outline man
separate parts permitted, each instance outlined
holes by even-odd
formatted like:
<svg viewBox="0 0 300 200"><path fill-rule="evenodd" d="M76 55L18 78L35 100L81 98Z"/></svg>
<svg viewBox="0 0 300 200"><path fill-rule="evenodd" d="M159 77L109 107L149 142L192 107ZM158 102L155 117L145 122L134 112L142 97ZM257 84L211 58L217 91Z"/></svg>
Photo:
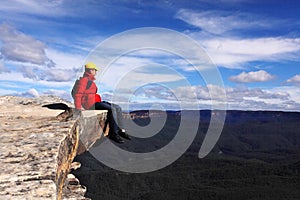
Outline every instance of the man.
<svg viewBox="0 0 300 200"><path fill-rule="evenodd" d="M88 62L85 66L85 71L82 78L79 81L77 88L77 90L74 95L74 100L75 108L79 110L90 110L94 109L99 110L108 110L108 114L109 130L108 138L118 143L123 143L122 137L129 140L131 139L129 135L125 132L123 124L122 111L121 107L115 104L104 101L101 100L101 96L97 92L98 89L94 81L96 74L99 69L94 63Z"/></svg>

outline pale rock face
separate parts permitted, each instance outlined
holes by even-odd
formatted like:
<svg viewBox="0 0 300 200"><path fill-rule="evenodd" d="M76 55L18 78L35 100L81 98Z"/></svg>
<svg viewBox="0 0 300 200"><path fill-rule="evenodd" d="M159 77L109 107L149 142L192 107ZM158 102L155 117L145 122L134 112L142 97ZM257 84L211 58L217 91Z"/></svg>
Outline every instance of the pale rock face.
<svg viewBox="0 0 300 200"><path fill-rule="evenodd" d="M41 97L32 99L19 97L4 96L0 98L0 193L1 199L86 199L84 195L86 188L80 185L78 179L71 176L67 177L70 171L72 162L77 153L78 149L82 152L87 150L103 133L102 129L106 116L106 112L98 113L89 116L90 120L82 115L64 120L57 117L64 110L53 110L42 106L47 104L56 103L64 103L71 108L72 104L56 97ZM86 137L80 136L85 134L86 126L85 122L98 124L98 131L88 129L89 134L93 131L99 135L90 135ZM72 165L73 168L80 167L80 162Z"/></svg>

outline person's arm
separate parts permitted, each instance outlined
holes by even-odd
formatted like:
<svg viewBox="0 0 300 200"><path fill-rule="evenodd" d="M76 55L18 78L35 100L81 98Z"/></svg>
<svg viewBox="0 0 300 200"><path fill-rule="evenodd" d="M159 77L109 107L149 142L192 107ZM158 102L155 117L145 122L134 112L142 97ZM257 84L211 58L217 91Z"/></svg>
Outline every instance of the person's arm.
<svg viewBox="0 0 300 200"><path fill-rule="evenodd" d="M95 102L101 102L102 100L100 94L97 94L96 92L95 97Z"/></svg>
<svg viewBox="0 0 300 200"><path fill-rule="evenodd" d="M80 79L78 85L77 94L76 92L74 100L75 108L79 110L84 110L81 103L82 103L81 100L83 95L84 95L86 88L88 80L88 78L84 77Z"/></svg>

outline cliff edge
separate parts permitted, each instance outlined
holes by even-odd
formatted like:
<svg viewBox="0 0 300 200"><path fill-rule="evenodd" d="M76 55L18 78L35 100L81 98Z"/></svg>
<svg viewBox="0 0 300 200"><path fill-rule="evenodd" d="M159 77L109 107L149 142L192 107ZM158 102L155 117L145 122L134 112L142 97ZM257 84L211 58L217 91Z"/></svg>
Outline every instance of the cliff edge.
<svg viewBox="0 0 300 200"><path fill-rule="evenodd" d="M106 111L87 111L84 115L80 114L75 117L70 117L72 109L63 111L59 108L51 109L42 106L57 103L71 107L70 103L56 97L41 97L33 99L19 97L5 96L0 98L0 193L1 199L77 199L75 200L85 199L84 194L86 190L72 174L69 174L72 168L80 167L80 163L72 163L75 156L89 148L93 143L103 135L103 129L106 119ZM88 126L93 123L96 126Z"/></svg>

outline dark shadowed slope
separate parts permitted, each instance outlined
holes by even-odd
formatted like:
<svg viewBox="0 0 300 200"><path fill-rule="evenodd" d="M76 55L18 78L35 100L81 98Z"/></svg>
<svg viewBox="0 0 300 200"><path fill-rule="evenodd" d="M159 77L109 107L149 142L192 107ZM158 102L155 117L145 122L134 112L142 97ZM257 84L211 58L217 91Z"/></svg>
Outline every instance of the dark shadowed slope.
<svg viewBox="0 0 300 200"><path fill-rule="evenodd" d="M201 111L201 118L197 135L193 143L184 155L170 166L154 172L141 174L130 174L110 169L93 158L88 152L75 158L82 163L82 168L74 172L88 189L87 196L93 199L150 199L176 199L180 200L185 199L231 199L260 199L265 200L270 199L300 199L300 177L299 173L300 167L300 132L299 128L300 114L291 112L264 112L228 111L224 128L220 138L213 151L204 159L198 159L198 153L207 129L211 113L210 111ZM154 151L166 145L175 136L180 120L180 112L169 112L167 121L163 129L153 137L145 139L135 138L120 147L126 150L137 152L143 152ZM148 115L143 111L138 111L135 119L138 124L143 125L150 123L149 119L141 116ZM190 111L191 121L194 119L193 115L195 111ZM160 117L159 113L154 117ZM189 131L188 126L185 131Z"/></svg>

